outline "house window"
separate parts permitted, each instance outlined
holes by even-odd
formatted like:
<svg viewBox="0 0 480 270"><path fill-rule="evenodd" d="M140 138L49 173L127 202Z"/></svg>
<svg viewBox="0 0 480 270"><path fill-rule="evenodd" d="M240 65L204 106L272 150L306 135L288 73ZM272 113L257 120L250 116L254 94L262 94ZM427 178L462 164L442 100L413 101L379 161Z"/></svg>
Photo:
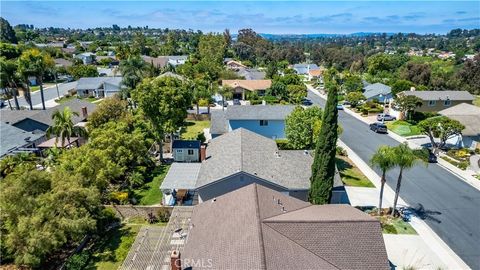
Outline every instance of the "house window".
<svg viewBox="0 0 480 270"><path fill-rule="evenodd" d="M260 120L260 126L268 126L268 120Z"/></svg>
<svg viewBox="0 0 480 270"><path fill-rule="evenodd" d="M436 105L436 101L435 100L431 100L428 102L428 106L435 106Z"/></svg>
<svg viewBox="0 0 480 270"><path fill-rule="evenodd" d="M445 100L444 102L444 106L451 106L451 100Z"/></svg>
<svg viewBox="0 0 480 270"><path fill-rule="evenodd" d="M182 153L184 151L181 149L177 149L176 152L178 153Z"/></svg>
<svg viewBox="0 0 480 270"><path fill-rule="evenodd" d="M188 149L188 155L193 155L194 153L193 149Z"/></svg>

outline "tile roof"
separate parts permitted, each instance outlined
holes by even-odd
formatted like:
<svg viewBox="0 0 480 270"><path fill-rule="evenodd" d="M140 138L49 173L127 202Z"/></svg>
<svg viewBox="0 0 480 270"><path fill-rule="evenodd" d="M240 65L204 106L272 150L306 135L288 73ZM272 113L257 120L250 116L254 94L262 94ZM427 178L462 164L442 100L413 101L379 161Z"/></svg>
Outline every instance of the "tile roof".
<svg viewBox="0 0 480 270"><path fill-rule="evenodd" d="M228 86L233 88L240 87L251 91L258 90L264 90L270 87L271 85L271 80L222 80L222 86Z"/></svg>
<svg viewBox="0 0 480 270"><path fill-rule="evenodd" d="M264 180L275 185L291 190L304 190L310 187L311 166L313 159L308 152L293 150L278 150L277 146L275 141L245 129L240 128L211 140L206 150L206 160L202 162L202 167L200 171L197 183L197 187L199 188L238 173L246 173Z"/></svg>
<svg viewBox="0 0 480 270"><path fill-rule="evenodd" d="M197 140L174 140L172 144L172 148L197 148L199 149L201 145L201 141Z"/></svg>
<svg viewBox="0 0 480 270"><path fill-rule="evenodd" d="M474 99L473 95L466 91L444 90L446 91L407 91L401 92L402 94L416 96L423 100L454 100L469 101L473 101Z"/></svg>
<svg viewBox="0 0 480 270"><path fill-rule="evenodd" d="M1 133L0 140L0 157L4 156L14 149L22 147L28 145L33 142L43 137L45 135L42 133L38 133L28 132L18 128L11 125L0 122L0 135Z"/></svg>
<svg viewBox="0 0 480 270"><path fill-rule="evenodd" d="M78 80L76 87L77 90L86 90L95 89L99 88L103 83L111 85L116 86L119 88L121 87L122 77L83 77Z"/></svg>
<svg viewBox="0 0 480 270"><path fill-rule="evenodd" d="M366 214L348 205L313 205L256 184L252 184L219 197L202 203L194 207L191 220L191 227L182 257L191 261L209 257L213 265L211 269L386 269L390 269L379 222ZM193 265L192 269L200 269Z"/></svg>
<svg viewBox="0 0 480 270"><path fill-rule="evenodd" d="M456 120L463 124L465 128L462 132L463 135L470 136L476 136L480 135L480 107L470 104L462 103L438 112L440 114Z"/></svg>
<svg viewBox="0 0 480 270"><path fill-rule="evenodd" d="M312 69L314 70L309 70L308 73L309 75L317 77L322 75L323 71L322 69Z"/></svg>
<svg viewBox="0 0 480 270"><path fill-rule="evenodd" d="M186 189L191 190L195 189L199 171L200 171L201 163L180 163L174 162L170 167L168 172L165 177L160 187L161 190L170 189L168 190L179 189Z"/></svg>

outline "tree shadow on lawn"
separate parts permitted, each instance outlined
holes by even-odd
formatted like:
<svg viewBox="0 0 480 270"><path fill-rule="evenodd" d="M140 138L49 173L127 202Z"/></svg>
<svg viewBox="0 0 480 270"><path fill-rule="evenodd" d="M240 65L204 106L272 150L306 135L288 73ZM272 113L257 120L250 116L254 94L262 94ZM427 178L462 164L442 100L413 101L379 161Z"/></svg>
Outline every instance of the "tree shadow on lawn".
<svg viewBox="0 0 480 270"><path fill-rule="evenodd" d="M341 158L336 157L335 159L337 167L340 172L345 171L345 170L353 168L353 167L350 163L345 160Z"/></svg>

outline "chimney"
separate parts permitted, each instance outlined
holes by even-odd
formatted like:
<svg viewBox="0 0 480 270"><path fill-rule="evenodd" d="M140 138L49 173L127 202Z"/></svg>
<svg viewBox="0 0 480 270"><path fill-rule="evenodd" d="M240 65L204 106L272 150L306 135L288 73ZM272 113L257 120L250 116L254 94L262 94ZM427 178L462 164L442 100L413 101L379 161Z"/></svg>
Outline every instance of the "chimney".
<svg viewBox="0 0 480 270"><path fill-rule="evenodd" d="M204 161L206 158L206 145L201 145L200 152L200 162Z"/></svg>
<svg viewBox="0 0 480 270"><path fill-rule="evenodd" d="M83 107L81 108L82 112L82 116L85 118L89 117L88 116L87 107Z"/></svg>
<svg viewBox="0 0 480 270"><path fill-rule="evenodd" d="M173 250L171 253L170 264L171 262L171 270L181 270L181 259L180 252L177 250Z"/></svg>
<svg viewBox="0 0 480 270"><path fill-rule="evenodd" d="M415 91L416 89L416 88L412 86L410 89L410 91Z"/></svg>

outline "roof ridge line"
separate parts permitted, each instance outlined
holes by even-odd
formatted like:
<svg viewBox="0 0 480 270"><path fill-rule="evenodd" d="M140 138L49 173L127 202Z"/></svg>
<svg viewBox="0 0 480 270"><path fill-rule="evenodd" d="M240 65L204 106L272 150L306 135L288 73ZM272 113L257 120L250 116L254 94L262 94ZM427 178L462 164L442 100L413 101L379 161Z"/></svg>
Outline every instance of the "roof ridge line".
<svg viewBox="0 0 480 270"><path fill-rule="evenodd" d="M375 220L267 220L269 219L277 216L273 216L271 217L266 219L261 222L270 223L336 223L340 222L345 223L354 223L369 222L367 223L373 222L375 223L379 221ZM288 213L283 213L286 214ZM282 215L284 214L279 214Z"/></svg>
<svg viewBox="0 0 480 270"><path fill-rule="evenodd" d="M257 184L254 184L254 192L255 208L256 214L258 221L259 237L259 241L261 252L261 263L263 267L261 268L266 269L267 269L266 258L265 251L265 247L263 237L262 223L263 223L260 217L260 212L258 196Z"/></svg>
<svg viewBox="0 0 480 270"><path fill-rule="evenodd" d="M340 270L341 268L328 260L320 256L308 249L298 243L289 237L282 233L278 231L272 227L268 225L268 221L267 223L262 222L262 224L264 224L276 232L292 242L296 245L300 247L310 253L319 258L323 260L337 269L339 269ZM262 229L262 233L263 235L263 231Z"/></svg>
<svg viewBox="0 0 480 270"><path fill-rule="evenodd" d="M276 217L287 214L287 213L291 213L296 211L309 207L314 205L311 204L306 206L305 206L289 212L282 213L266 218L263 220L261 221L263 222L268 219Z"/></svg>

